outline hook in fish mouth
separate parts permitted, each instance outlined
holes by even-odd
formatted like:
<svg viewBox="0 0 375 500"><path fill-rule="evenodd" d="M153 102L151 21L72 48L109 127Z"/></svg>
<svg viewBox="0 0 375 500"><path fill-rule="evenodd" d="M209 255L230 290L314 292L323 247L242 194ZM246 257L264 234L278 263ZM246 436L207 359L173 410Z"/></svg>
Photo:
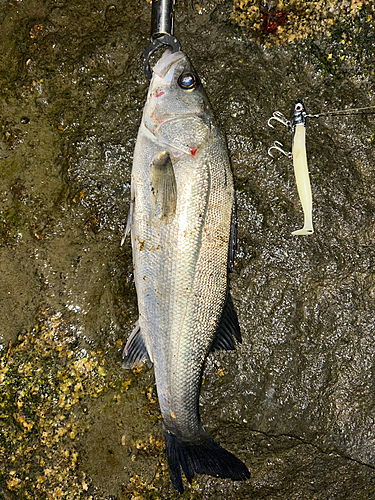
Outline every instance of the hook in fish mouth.
<svg viewBox="0 0 375 500"><path fill-rule="evenodd" d="M168 34L159 34L156 36L152 37L150 45L146 47L143 53L144 61L144 73L148 81L151 81L152 73L150 67L150 58L152 54L160 48L164 46L172 48L172 53L180 51L181 47L180 43L176 37L172 35Z"/></svg>

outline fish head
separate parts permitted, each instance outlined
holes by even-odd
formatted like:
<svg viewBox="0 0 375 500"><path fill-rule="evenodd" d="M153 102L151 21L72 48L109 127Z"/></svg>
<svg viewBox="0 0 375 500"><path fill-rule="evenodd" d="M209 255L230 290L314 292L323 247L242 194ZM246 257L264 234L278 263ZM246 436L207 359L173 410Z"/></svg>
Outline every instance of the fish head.
<svg viewBox="0 0 375 500"><path fill-rule="evenodd" d="M187 154L194 156L201 145L205 140L210 132L210 126L212 113L210 105L199 78L188 57L181 51L173 53L167 49L153 68L153 76L151 81L146 104L144 109L143 120L145 127L154 135L155 139Z"/></svg>

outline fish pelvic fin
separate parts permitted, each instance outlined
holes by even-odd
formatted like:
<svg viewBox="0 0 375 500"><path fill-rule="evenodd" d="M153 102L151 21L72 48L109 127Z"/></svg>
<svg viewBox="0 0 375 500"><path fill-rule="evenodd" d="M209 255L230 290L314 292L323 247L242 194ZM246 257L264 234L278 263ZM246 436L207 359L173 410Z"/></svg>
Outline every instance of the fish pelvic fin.
<svg viewBox="0 0 375 500"><path fill-rule="evenodd" d="M233 301L229 289L229 284L228 286L227 295L215 338L211 346L210 352L218 350L235 350L235 340L241 343L242 341L237 314L234 308Z"/></svg>
<svg viewBox="0 0 375 500"><path fill-rule="evenodd" d="M180 493L184 491L181 473L181 468L184 473L187 480L191 483L195 473L208 475L221 478L229 478L235 481L245 480L250 478L250 472L244 463L231 453L220 446L210 437L205 433L197 440L193 442L185 442L171 432L167 431L164 434L166 446L167 463L170 477L174 489Z"/></svg>
<svg viewBox="0 0 375 500"><path fill-rule="evenodd" d="M132 369L136 368L144 362L147 362L148 367L152 367L152 362L148 353L141 334L141 330L138 321L130 335L128 340L123 351L123 362L122 366L126 369Z"/></svg>

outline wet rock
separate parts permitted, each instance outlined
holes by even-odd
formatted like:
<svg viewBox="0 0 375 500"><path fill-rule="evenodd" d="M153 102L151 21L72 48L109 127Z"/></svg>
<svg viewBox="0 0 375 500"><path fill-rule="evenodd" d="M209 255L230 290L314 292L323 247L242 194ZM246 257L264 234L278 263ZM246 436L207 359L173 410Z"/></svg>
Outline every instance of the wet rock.
<svg viewBox="0 0 375 500"><path fill-rule="evenodd" d="M232 291L242 330L243 343L235 352L214 354L208 358L201 398L201 418L209 434L248 464L253 476L246 484L199 476L182 498L273 499L370 499L375 497L374 386L375 226L374 115L307 120L307 153L312 186L315 234L308 237L292 237L291 232L302 225L302 215L290 159L266 155L275 139L290 147L291 137L283 127L267 128L267 120L277 109L287 116L293 100L302 97L309 113L375 105L373 58L374 17L372 6L357 1L350 15L341 17L345 2L330 13L329 34L321 24L318 35L295 32L299 15L308 28L308 12L295 10L287 15L294 21L262 34L252 26L239 27L230 21L231 1L177 2L176 33L201 77L228 142L237 190L239 242ZM0 493L7 497L39 498L35 484L52 484L62 473L67 489L55 492L63 498L178 498L168 479L152 372L122 373L120 353L137 316L129 240L120 248L128 207L132 155L147 88L140 57L149 37L150 5L145 2L43 2L35 0L28 2L7 2L1 7L0 74L0 265L1 349L0 402L3 414L0 442ZM61 464L39 436L44 425L39 413L51 411L57 423L68 409L52 398L41 399L24 413L13 410L21 400L16 388L35 381L41 381L75 403L69 422L79 430L79 440L60 441L68 452ZM83 358L92 369L88 375L70 373L67 367ZM47 355L38 341L52 329L55 336L47 341ZM57 374L54 349L67 361ZM53 386L53 379L63 374L69 385ZM24 368L32 348L35 367ZM69 475L80 485L74 491ZM253 18L259 23L261 11Z"/></svg>

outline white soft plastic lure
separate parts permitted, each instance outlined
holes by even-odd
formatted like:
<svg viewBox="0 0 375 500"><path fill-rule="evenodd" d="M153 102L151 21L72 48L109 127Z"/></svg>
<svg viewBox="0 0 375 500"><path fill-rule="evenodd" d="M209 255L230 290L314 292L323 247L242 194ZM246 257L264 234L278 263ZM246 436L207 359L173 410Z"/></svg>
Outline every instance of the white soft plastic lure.
<svg viewBox="0 0 375 500"><path fill-rule="evenodd" d="M304 224L303 228L292 232L293 235L309 235L314 233L312 218L312 194L307 162L306 145L306 130L305 126L306 118L306 112L303 104L301 100L296 100L293 105L291 112L291 123L293 134L292 151L292 155L294 171L298 192L304 214Z"/></svg>
<svg viewBox="0 0 375 500"><path fill-rule="evenodd" d="M314 118L338 116L366 115L375 114L375 106L369 106L360 108L337 110L315 114L307 114L303 102L298 98L293 104L289 121L280 112L276 111L268 121L268 125L273 128L271 121L274 120L278 121L289 128L293 132L292 153L284 152L283 146L279 141L275 141L273 146L269 148L268 152L272 158L271 150L275 149L293 160L294 171L299 195L304 214L304 225L302 229L292 232L293 235L309 235L314 233L312 218L312 198L310 181L307 163L306 146L306 118Z"/></svg>
<svg viewBox="0 0 375 500"><path fill-rule="evenodd" d="M276 141L274 145L268 151L272 157L271 150L275 149L292 158L297 188L304 214L304 224L303 228L292 232L293 235L310 235L314 233L312 218L312 194L307 162L306 145L306 131L305 127L306 117L306 112L303 102L298 98L292 106L290 120L288 122L281 114L276 112L270 119L268 123L272 128L270 121L274 119L291 128L293 133L292 150L291 154L286 153L282 148L282 144Z"/></svg>

